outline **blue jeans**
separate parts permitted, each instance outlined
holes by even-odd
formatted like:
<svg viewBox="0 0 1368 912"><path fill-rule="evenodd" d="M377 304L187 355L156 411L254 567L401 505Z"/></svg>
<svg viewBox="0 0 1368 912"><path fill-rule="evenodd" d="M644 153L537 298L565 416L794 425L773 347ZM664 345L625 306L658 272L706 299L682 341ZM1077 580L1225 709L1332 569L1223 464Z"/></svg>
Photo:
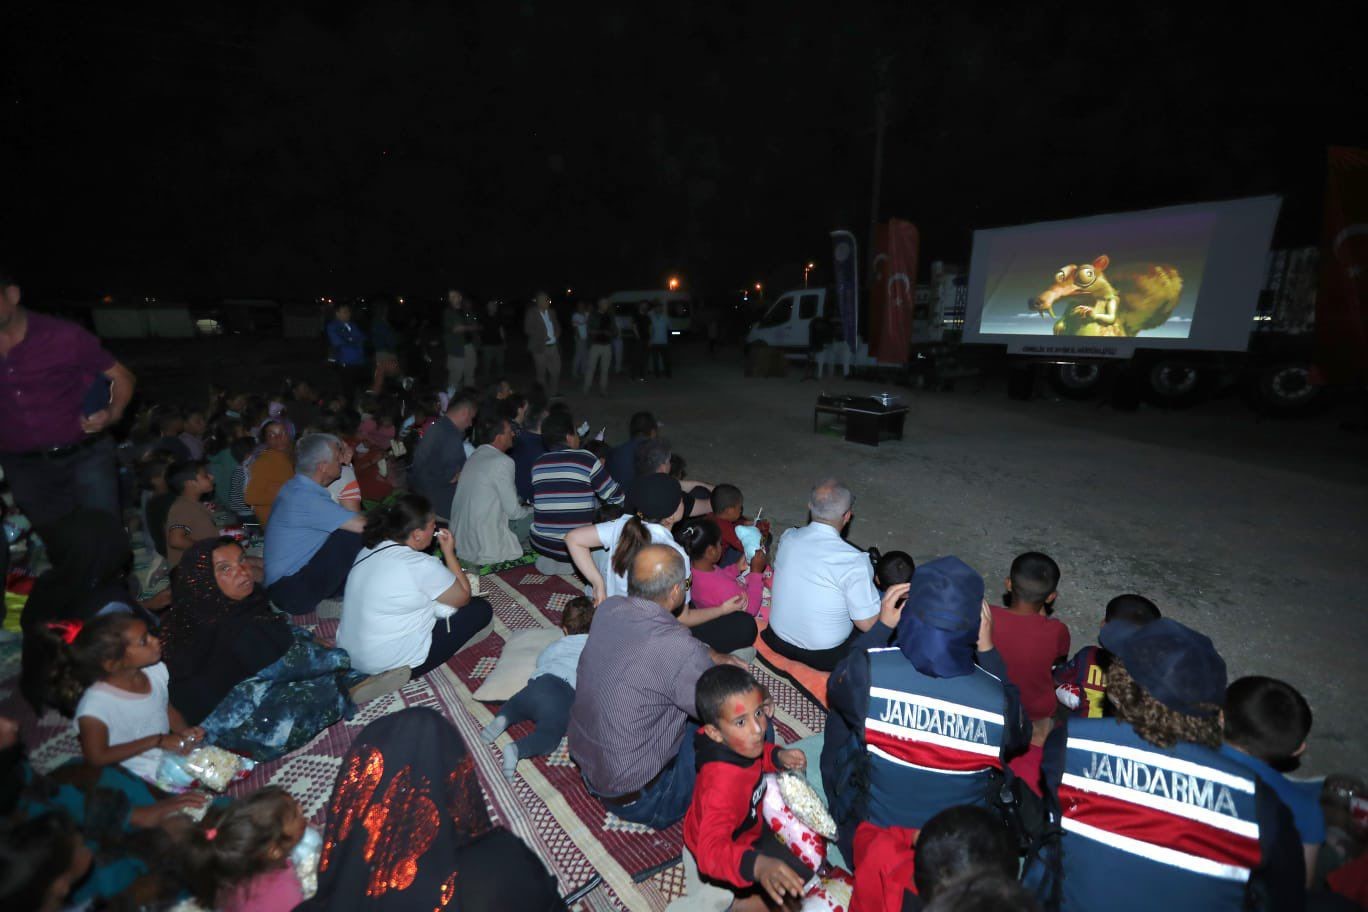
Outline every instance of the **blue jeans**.
<svg viewBox="0 0 1368 912"><path fill-rule="evenodd" d="M667 828L683 818L690 804L696 775L695 767L694 728L690 724L675 758L650 787L635 801L626 805L618 805L606 800L603 805L621 819L645 825L658 830ZM595 797L604 798L585 780L586 787Z"/></svg>

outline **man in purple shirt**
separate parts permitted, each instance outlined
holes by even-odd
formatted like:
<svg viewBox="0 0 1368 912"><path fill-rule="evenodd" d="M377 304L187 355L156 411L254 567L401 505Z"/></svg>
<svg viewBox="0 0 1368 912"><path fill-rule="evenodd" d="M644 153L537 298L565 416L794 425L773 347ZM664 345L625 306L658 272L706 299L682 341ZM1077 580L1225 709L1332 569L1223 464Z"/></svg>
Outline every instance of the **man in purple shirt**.
<svg viewBox="0 0 1368 912"><path fill-rule="evenodd" d="M597 607L594 623L578 664L576 690L568 732L568 750L580 768L588 790L619 818L662 829L683 818L691 801L695 774L691 716L695 706L695 685L700 675L714 664L730 663L745 667L739 659L715 651L698 640L676 618L686 599L687 573L682 557L671 547L650 544L639 551L628 574L629 595L607 598Z"/></svg>
<svg viewBox="0 0 1368 912"><path fill-rule="evenodd" d="M0 267L0 463L18 506L40 530L83 506L121 515L112 443L103 431L120 420L133 392L136 377L103 348L96 337L71 322L28 311L20 305L21 292L11 273Z"/></svg>

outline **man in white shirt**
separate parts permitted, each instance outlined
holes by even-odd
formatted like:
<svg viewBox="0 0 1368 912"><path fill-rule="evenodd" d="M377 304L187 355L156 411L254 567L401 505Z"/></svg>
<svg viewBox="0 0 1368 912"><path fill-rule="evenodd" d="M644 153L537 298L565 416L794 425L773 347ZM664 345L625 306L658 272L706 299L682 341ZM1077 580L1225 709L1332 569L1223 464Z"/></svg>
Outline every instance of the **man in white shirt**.
<svg viewBox="0 0 1368 912"><path fill-rule="evenodd" d="M550 298L545 292L538 292L534 298L533 306L527 310L524 321L524 330L528 340L528 346L534 362L534 374L537 382L542 383L548 395L554 398L558 393L558 388L561 363L558 347L560 328L556 315L550 309Z"/></svg>
<svg viewBox="0 0 1368 912"><path fill-rule="evenodd" d="M873 567L867 554L846 542L841 535L853 515L854 494L837 479L827 478L813 487L809 502L811 521L806 527L791 529L782 536L774 567L770 624L762 633L766 643L779 654L823 671L832 671L859 634L870 629L878 619L881 598L874 582Z"/></svg>
<svg viewBox="0 0 1368 912"><path fill-rule="evenodd" d="M515 482L515 463L507 454L513 440L511 424L500 416L482 415L475 425L475 441L479 446L465 464L450 508L450 527L457 542L457 553L461 560L478 565L494 563L520 558L530 531L532 509L519 503Z"/></svg>

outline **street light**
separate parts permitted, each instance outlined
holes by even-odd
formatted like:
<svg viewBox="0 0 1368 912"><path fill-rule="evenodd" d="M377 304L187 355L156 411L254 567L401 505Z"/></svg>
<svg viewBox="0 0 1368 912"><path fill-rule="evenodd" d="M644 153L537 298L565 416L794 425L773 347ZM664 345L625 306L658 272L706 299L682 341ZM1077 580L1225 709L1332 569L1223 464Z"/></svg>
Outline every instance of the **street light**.
<svg viewBox="0 0 1368 912"><path fill-rule="evenodd" d="M677 291L680 285L680 280L676 277L671 276L668 280L667 285L668 290L673 291Z"/></svg>
<svg viewBox="0 0 1368 912"><path fill-rule="evenodd" d="M808 262L804 269L804 287L807 288L809 284L809 276L811 271L815 269L815 262Z"/></svg>

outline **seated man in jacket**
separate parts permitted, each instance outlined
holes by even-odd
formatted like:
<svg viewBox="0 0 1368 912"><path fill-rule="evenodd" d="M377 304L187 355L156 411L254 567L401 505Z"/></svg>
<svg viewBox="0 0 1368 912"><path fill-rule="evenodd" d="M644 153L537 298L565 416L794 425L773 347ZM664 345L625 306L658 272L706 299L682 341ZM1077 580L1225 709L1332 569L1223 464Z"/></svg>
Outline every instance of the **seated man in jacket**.
<svg viewBox="0 0 1368 912"><path fill-rule="evenodd" d="M1116 716L1070 720L1068 730L1054 730L1045 744L1045 779L1057 798L1056 821L1062 828L1062 910L1242 909L1295 910L1304 908L1305 862L1291 813L1272 790L1240 762L1220 752L1227 669L1209 638L1171 619L1163 618L1141 625L1115 620L1102 628L1101 645L1113 655L1106 677L1106 694Z"/></svg>
<svg viewBox="0 0 1368 912"><path fill-rule="evenodd" d="M514 436L510 421L498 415L482 415L474 427L474 438L477 448L466 462L450 508L450 523L459 559L479 565L519 559L530 531L532 509L520 504L515 484L515 463L507 454Z"/></svg>
<svg viewBox="0 0 1368 912"><path fill-rule="evenodd" d="M992 641L992 622L980 574L955 557L944 557L919 567L910 583L890 587L882 599L879 618L832 674L828 686L829 713L821 761L822 776L830 808L838 824L842 851L858 865L856 845L864 840L867 827L919 830L937 812L956 805L988 806L1001 790L1008 759L1028 747L1031 727Z"/></svg>

